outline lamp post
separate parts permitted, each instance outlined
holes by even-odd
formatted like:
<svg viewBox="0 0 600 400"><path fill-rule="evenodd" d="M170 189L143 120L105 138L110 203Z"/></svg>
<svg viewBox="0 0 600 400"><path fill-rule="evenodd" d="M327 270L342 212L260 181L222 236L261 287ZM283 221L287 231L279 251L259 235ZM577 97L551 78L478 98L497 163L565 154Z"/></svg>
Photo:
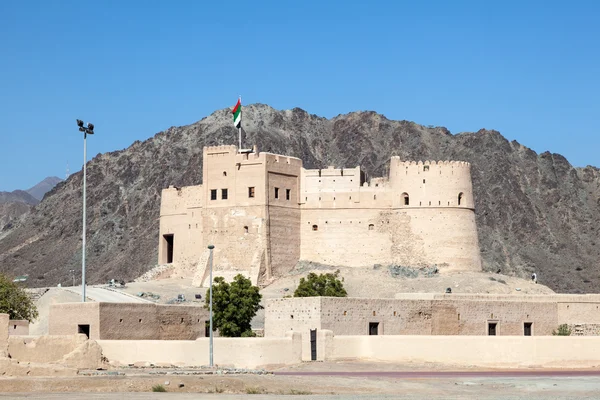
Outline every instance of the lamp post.
<svg viewBox="0 0 600 400"><path fill-rule="evenodd" d="M209 293L209 311L210 315L209 324L209 332L210 336L209 343L209 366L212 367L214 366L213 359L213 320L212 301L212 297L213 291L212 293L213 279L213 253L214 245L208 245L209 253L210 276Z"/></svg>
<svg viewBox="0 0 600 400"><path fill-rule="evenodd" d="M84 121L77 119L77 126L79 127L79 131L84 133L84 152L83 175L83 222L82 245L82 302L86 302L86 288L85 265L86 258L85 254L86 250L86 175L87 153L86 140L88 134L94 134L94 126L92 123L88 123L86 128L84 125Z"/></svg>

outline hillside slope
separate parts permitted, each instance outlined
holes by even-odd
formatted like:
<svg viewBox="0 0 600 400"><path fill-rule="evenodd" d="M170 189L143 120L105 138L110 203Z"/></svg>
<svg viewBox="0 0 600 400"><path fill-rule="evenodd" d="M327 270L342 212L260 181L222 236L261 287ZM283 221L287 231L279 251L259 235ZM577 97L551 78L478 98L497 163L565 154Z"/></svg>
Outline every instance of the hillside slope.
<svg viewBox="0 0 600 400"><path fill-rule="evenodd" d="M331 165L353 167L360 164L370 177L385 175L390 156L396 155L405 160L463 160L471 162L480 243L485 270L526 277L535 269L541 282L560 292L593 292L600 285L598 228L600 221L600 171L595 167L575 168L561 155L548 153L538 154L514 141L510 143L496 131L485 130L454 135L444 128L427 128L409 121L392 121L374 112L356 112L327 119L311 115L300 109L279 111L265 105L255 104L244 108L245 145L257 144L259 150L300 157L308 169ZM88 164L88 277L90 284L112 278L131 279L140 275L156 263L160 190L170 185L184 186L202 183L202 146L237 143L237 131L232 125L229 109L220 110L192 125L168 129L143 142L137 141L125 150L99 155ZM0 240L0 267L2 271L17 274L27 273L39 279L29 279L32 285L54 285L69 278L69 269L80 267L81 237L81 171L57 185L33 211Z"/></svg>

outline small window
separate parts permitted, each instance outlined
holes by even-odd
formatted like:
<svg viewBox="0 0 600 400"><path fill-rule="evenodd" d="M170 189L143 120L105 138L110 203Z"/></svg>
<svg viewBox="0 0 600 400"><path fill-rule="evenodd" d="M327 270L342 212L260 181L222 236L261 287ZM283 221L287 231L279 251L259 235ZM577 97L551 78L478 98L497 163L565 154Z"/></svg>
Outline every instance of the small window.
<svg viewBox="0 0 600 400"><path fill-rule="evenodd" d="M423 178L423 184L427 183L426 182L425 178L424 180Z"/></svg>
<svg viewBox="0 0 600 400"><path fill-rule="evenodd" d="M227 176L227 172L225 171L223 171L223 176Z"/></svg>
<svg viewBox="0 0 600 400"><path fill-rule="evenodd" d="M291 194L291 189L286 189L286 200L290 200Z"/></svg>
<svg viewBox="0 0 600 400"><path fill-rule="evenodd" d="M405 192L406 193L402 193L403 203L406 206L410 205L409 204L409 195Z"/></svg>
<svg viewBox="0 0 600 400"><path fill-rule="evenodd" d="M119 322L122 323L123 321L123 319L120 319Z"/></svg>
<svg viewBox="0 0 600 400"><path fill-rule="evenodd" d="M248 226L244 226L244 233L247 234L249 233L249 230Z"/></svg>
<svg viewBox="0 0 600 400"><path fill-rule="evenodd" d="M278 199L279 197L279 188L275 187L274 190L275 199Z"/></svg>
<svg viewBox="0 0 600 400"><path fill-rule="evenodd" d="M254 198L255 196L255 187L248 187L248 197L250 198Z"/></svg>
<svg viewBox="0 0 600 400"><path fill-rule="evenodd" d="M376 200L376 195L374 195L374 200Z"/></svg>
<svg viewBox="0 0 600 400"><path fill-rule="evenodd" d="M142 319L139 319L139 323L142 323Z"/></svg>
<svg viewBox="0 0 600 400"><path fill-rule="evenodd" d="M369 230L374 230L374 224L369 224L368 227Z"/></svg>
<svg viewBox="0 0 600 400"><path fill-rule="evenodd" d="M222 200L227 200L228 198L228 189L221 189L221 191L222 197L221 195Z"/></svg>
<svg viewBox="0 0 600 400"><path fill-rule="evenodd" d="M314 231L318 231L318 225L312 225L312 230Z"/></svg>
<svg viewBox="0 0 600 400"><path fill-rule="evenodd" d="M430 166L427 165L423 166L423 171L429 171L429 167Z"/></svg>
<svg viewBox="0 0 600 400"><path fill-rule="evenodd" d="M524 336L532 336L532 323L530 322L525 322L524 325Z"/></svg>
<svg viewBox="0 0 600 400"><path fill-rule="evenodd" d="M211 200L217 200L217 189L211 189Z"/></svg>
<svg viewBox="0 0 600 400"><path fill-rule="evenodd" d="M458 204L460 207L461 203L463 197L463 193L462 192L458 194Z"/></svg>

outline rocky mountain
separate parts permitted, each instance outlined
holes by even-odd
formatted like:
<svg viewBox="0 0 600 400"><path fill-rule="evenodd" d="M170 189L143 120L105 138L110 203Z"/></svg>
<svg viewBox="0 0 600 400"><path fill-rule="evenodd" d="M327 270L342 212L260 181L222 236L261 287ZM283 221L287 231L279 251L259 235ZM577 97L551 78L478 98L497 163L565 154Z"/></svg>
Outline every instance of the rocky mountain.
<svg viewBox="0 0 600 400"><path fill-rule="evenodd" d="M20 203L30 205L35 205L39 203L39 200L34 197L26 191L20 190L16 190L11 192L0 192L0 204L13 203Z"/></svg>
<svg viewBox="0 0 600 400"><path fill-rule="evenodd" d="M328 119L309 114L301 109L279 111L265 105L258 104L244 107L245 145L257 144L260 150L300 157L308 168L361 165L371 177L385 175L390 156L397 155L406 160L463 160L471 162L480 243L485 270L526 277L535 269L541 282L560 292L595 292L600 282L600 241L598 235L600 224L600 170L594 167L574 168L562 155L545 152L538 154L515 141L509 142L499 132L488 130L453 135L443 127L425 127L409 121L394 121L374 112L355 112ZM125 150L98 155L88 165L88 245L87 274L89 283L102 282L112 278L133 279L154 266L157 257L158 223L161 189L173 185L181 186L201 183L202 172L202 146L237 143L237 133L232 124L230 109L220 110L192 125L170 128L143 142L137 141ZM69 280L69 268L78 270L81 260L81 199L82 175L80 171L57 185L32 212L0 238L0 269L11 274L30 274L33 286L53 285Z"/></svg>
<svg viewBox="0 0 600 400"><path fill-rule="evenodd" d="M33 206L37 205L46 193L52 189L58 182L63 180L56 177L49 177L28 190L17 190L10 192L0 192L0 238L6 235L8 230L11 229L18 219L23 218L25 214L29 213Z"/></svg>
<svg viewBox="0 0 600 400"><path fill-rule="evenodd" d="M26 192L36 199L40 201L43 199L44 195L52 189L57 184L63 180L55 176L51 177L48 177L31 188Z"/></svg>

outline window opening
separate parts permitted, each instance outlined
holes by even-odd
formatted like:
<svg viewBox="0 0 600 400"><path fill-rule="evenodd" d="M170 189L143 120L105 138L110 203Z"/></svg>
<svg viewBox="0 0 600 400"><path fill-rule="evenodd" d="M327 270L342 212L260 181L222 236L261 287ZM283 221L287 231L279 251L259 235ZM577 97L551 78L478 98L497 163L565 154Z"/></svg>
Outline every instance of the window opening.
<svg viewBox="0 0 600 400"><path fill-rule="evenodd" d="M312 230L314 231L318 231L318 225L312 225Z"/></svg>
<svg viewBox="0 0 600 400"><path fill-rule="evenodd" d="M286 189L286 200L290 200L291 194L291 189Z"/></svg>
<svg viewBox="0 0 600 400"><path fill-rule="evenodd" d="M463 193L462 192L458 194L458 204L460 207L461 203L463 197Z"/></svg>
<svg viewBox="0 0 600 400"><path fill-rule="evenodd" d="M491 336L495 336L497 333L497 323L495 322L489 322L488 325L488 335Z"/></svg>
<svg viewBox="0 0 600 400"><path fill-rule="evenodd" d="M403 204L407 206L409 205L409 195L405 192L406 193L402 193L402 195L401 195L403 199Z"/></svg>
<svg viewBox="0 0 600 400"><path fill-rule="evenodd" d="M429 167L430 166L427 165L423 166L423 171L429 171Z"/></svg>
<svg viewBox="0 0 600 400"><path fill-rule="evenodd" d="M250 198L254 198L255 196L255 187L248 187L248 197Z"/></svg>
<svg viewBox="0 0 600 400"><path fill-rule="evenodd" d="M423 184L427 183L426 182L425 178L424 180L423 178Z"/></svg>
<svg viewBox="0 0 600 400"><path fill-rule="evenodd" d="M278 199L279 197L279 188L275 187L274 190L275 199Z"/></svg>
<svg viewBox="0 0 600 400"><path fill-rule="evenodd" d="M368 229L370 230L374 230L374 224L369 224Z"/></svg>
<svg viewBox="0 0 600 400"><path fill-rule="evenodd" d="M248 226L244 226L244 233L247 234L249 233L249 230Z"/></svg>
<svg viewBox="0 0 600 400"><path fill-rule="evenodd" d="M90 334L90 326L89 324L87 325L78 325L78 334L84 334L89 340Z"/></svg>
<svg viewBox="0 0 600 400"><path fill-rule="evenodd" d="M228 198L228 189L221 189L221 196L222 200L227 200Z"/></svg>
<svg viewBox="0 0 600 400"><path fill-rule="evenodd" d="M211 189L211 200L217 200L217 189Z"/></svg>
<svg viewBox="0 0 600 400"><path fill-rule="evenodd" d="M227 176L227 172L225 171L223 171L223 176Z"/></svg>
<svg viewBox="0 0 600 400"><path fill-rule="evenodd" d="M524 336L532 336L532 323L530 322L525 322L524 325Z"/></svg>

